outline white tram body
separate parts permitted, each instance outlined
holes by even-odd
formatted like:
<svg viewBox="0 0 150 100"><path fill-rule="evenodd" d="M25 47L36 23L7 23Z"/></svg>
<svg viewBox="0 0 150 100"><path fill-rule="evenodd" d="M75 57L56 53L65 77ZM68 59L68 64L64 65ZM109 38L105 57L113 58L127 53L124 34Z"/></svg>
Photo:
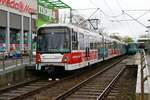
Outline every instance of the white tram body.
<svg viewBox="0 0 150 100"><path fill-rule="evenodd" d="M62 69L66 71L69 71L79 69L92 64L108 59L114 57L124 54L126 53L125 43L120 42L120 41L103 36L95 32L90 31L73 25L67 24L49 24L41 26L38 30L37 37L37 43L36 62L36 70L51 70Z"/></svg>

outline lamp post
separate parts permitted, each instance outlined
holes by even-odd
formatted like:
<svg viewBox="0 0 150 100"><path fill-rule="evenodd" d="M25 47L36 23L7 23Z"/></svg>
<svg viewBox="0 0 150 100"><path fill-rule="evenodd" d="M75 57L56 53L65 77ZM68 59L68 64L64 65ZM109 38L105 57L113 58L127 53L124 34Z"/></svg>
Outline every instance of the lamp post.
<svg viewBox="0 0 150 100"><path fill-rule="evenodd" d="M72 23L72 16L73 18L72 11L74 9L70 8L70 23Z"/></svg>

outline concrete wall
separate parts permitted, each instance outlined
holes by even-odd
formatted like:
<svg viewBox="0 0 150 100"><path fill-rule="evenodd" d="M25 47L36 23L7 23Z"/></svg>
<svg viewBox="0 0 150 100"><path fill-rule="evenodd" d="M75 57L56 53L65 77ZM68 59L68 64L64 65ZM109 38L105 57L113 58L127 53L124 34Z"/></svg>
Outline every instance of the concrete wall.
<svg viewBox="0 0 150 100"><path fill-rule="evenodd" d="M24 80L26 75L25 74L25 69L23 68L21 69L19 69L11 72L5 73L0 75L0 87L5 86L9 84L13 84L15 82L23 81Z"/></svg>
<svg viewBox="0 0 150 100"><path fill-rule="evenodd" d="M5 71L1 72L0 77L0 87L5 86L9 84L11 84L15 82L23 81L26 77L25 73L26 75L25 68L20 68L22 69L13 69L9 71Z"/></svg>
<svg viewBox="0 0 150 100"><path fill-rule="evenodd" d="M7 69L3 71L0 71L0 88L4 87L2 86L7 86L8 84L12 84L24 81L30 79L37 77L36 76L36 74L35 73L31 71L27 71L25 67L25 65L21 65L23 66L19 66L12 68Z"/></svg>

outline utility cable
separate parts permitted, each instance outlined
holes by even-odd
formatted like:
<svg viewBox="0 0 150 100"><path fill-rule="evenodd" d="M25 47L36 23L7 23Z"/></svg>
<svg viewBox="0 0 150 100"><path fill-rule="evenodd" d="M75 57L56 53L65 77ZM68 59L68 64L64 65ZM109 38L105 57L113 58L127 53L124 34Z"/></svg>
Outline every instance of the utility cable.
<svg viewBox="0 0 150 100"><path fill-rule="evenodd" d="M150 12L146 12L144 13L135 19L138 19L144 16L149 13L150 13Z"/></svg>
<svg viewBox="0 0 150 100"><path fill-rule="evenodd" d="M81 25L82 24L92 17L99 9L98 7L88 18L88 19L85 20L78 24Z"/></svg>
<svg viewBox="0 0 150 100"><path fill-rule="evenodd" d="M135 18L130 15L123 10L121 11L123 12L128 16L138 23L146 28L147 28L146 25L145 25L141 22L139 21Z"/></svg>
<svg viewBox="0 0 150 100"><path fill-rule="evenodd" d="M120 3L119 0L116 0L117 4L121 10L122 14L123 13L125 12L122 12L123 8ZM128 22L126 20L126 24L128 28L129 32L133 33L132 32L132 31ZM125 15L123 15L124 19L126 19ZM121 23L121 22L120 21L120 23Z"/></svg>
<svg viewBox="0 0 150 100"><path fill-rule="evenodd" d="M122 11L121 14L116 15L112 16L107 14L100 8L94 3L93 2L92 0L89 1L96 7L100 9L100 10L103 14L104 15L108 17L115 18L115 17L119 17L123 15ZM112 11L111 8L110 10Z"/></svg>
<svg viewBox="0 0 150 100"><path fill-rule="evenodd" d="M106 0L103 0L103 1L109 10L112 11L112 10L108 4Z"/></svg>

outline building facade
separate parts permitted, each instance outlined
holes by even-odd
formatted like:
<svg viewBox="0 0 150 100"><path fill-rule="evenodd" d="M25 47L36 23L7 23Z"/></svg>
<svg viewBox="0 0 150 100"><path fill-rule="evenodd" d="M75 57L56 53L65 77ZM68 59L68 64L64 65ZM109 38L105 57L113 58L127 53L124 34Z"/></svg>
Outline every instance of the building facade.
<svg viewBox="0 0 150 100"><path fill-rule="evenodd" d="M26 50L31 49L31 47L32 35L30 35L36 31L36 21L37 17L36 13L37 11L37 0L0 0L0 47L6 47L7 52L8 51L13 50Z"/></svg>
<svg viewBox="0 0 150 100"><path fill-rule="evenodd" d="M150 54L150 38L139 38L137 41L139 45L140 46L138 47L143 49Z"/></svg>
<svg viewBox="0 0 150 100"><path fill-rule="evenodd" d="M33 38L36 35L33 33L36 33L36 28L39 27L44 24L49 23L57 23L59 18L59 11L58 9L70 8L69 6L64 3L60 0L0 0L0 50L5 47L7 51L16 50L32 50L33 48L33 44L35 44L35 42Z"/></svg>

